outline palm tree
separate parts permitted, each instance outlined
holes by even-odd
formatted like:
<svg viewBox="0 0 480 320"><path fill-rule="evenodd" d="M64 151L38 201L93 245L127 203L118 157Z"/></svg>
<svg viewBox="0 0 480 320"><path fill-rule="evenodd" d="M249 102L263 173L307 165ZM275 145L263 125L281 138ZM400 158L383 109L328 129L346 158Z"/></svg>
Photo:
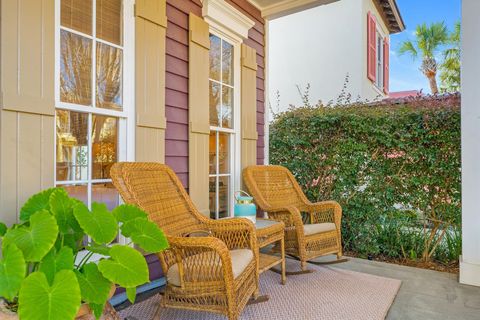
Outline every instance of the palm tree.
<svg viewBox="0 0 480 320"><path fill-rule="evenodd" d="M415 41L408 40L402 43L399 52L401 54L410 53L415 60L421 53L422 59L422 63L420 70L428 79L432 94L438 94L438 87L436 78L438 65L435 56L441 46L447 43L449 38L447 28L444 22L432 23L429 27L425 23L417 26L415 34L416 38Z"/></svg>
<svg viewBox="0 0 480 320"><path fill-rule="evenodd" d="M444 61L440 67L441 73L440 72L441 88L441 92L458 92L460 89L460 73L461 65L460 61L461 33L461 23L457 22L454 29L449 38L450 47L444 51Z"/></svg>

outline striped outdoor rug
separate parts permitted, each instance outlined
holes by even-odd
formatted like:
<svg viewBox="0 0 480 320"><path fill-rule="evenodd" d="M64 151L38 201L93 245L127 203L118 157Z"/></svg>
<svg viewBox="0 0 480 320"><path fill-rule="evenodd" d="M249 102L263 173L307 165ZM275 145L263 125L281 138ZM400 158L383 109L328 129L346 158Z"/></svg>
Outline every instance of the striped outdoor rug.
<svg viewBox="0 0 480 320"><path fill-rule="evenodd" d="M268 294L271 298L267 302L246 306L241 316L242 320L270 319L277 320L376 320L384 319L401 285L401 281L382 277L324 266L317 266L309 264L309 268L314 269L313 273L287 277L287 285L280 285L280 275L269 271L260 276L261 294ZM151 320L157 309L161 296L157 295L149 299L121 311L120 316L124 318L143 320ZM166 308L160 311L160 319L178 320L182 319L197 320L208 320L227 319L223 316L210 313ZM298 263L287 258L287 270L292 271L298 269Z"/></svg>

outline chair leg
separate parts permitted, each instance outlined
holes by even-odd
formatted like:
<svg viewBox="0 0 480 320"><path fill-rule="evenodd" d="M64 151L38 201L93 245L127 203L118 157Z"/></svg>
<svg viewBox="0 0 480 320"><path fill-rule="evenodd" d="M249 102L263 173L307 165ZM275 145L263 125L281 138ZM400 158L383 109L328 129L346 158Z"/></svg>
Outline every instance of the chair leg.
<svg viewBox="0 0 480 320"><path fill-rule="evenodd" d="M301 269L303 272L307 270L307 262L302 260L301 263Z"/></svg>

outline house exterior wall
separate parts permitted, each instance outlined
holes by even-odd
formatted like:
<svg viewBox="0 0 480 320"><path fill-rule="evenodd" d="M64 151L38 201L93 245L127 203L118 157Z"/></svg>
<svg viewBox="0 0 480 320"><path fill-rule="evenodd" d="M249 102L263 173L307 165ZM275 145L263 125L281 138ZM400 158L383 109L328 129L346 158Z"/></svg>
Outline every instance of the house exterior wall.
<svg viewBox="0 0 480 320"><path fill-rule="evenodd" d="M360 13L361 11L361 28L363 28L361 40L361 47L360 51L361 55L360 62L362 65L361 80L361 97L364 99L373 100L379 97L384 98L385 94L382 89L377 88L367 77L367 44L368 46L367 37L367 16L369 11L376 17L377 25L377 29L380 29L383 36L389 38L389 32L387 27L384 21L381 17L380 13L375 3L371 0L362 0L362 10L357 12Z"/></svg>
<svg viewBox="0 0 480 320"><path fill-rule="evenodd" d="M17 222L19 209L31 195L54 185L55 145L55 9L55 0L22 0L22 6L16 1L0 0L0 207L0 221L10 224ZM189 148L189 121L188 117L189 95L189 14L202 17L202 0L165 0L161 1L153 0L137 0L135 24L136 32L135 65L136 69L135 88L136 123L135 134L135 161L164 161L173 168L180 178L184 186L188 188ZM256 154L257 163L264 163L264 81L265 77L264 22L259 10L245 0L225 0L256 23L243 43L256 50L256 68L253 78L255 95L252 100L254 116L249 115L259 136L257 142L249 146L249 154ZM152 280L161 276L161 270L157 258L153 255L148 257Z"/></svg>
<svg viewBox="0 0 480 320"><path fill-rule="evenodd" d="M189 159L188 154L188 16L190 12L198 16L202 17L202 2L198 0L167 0L167 17L168 21L166 47L166 112L167 124L165 142L165 161L178 175L184 186L188 189L188 163ZM249 37L243 42L257 50L257 114L256 121L258 134L257 147L257 163L263 164L264 158L264 101L265 75L264 70L265 64L264 59L264 22L259 10L245 0L228 0L226 1L251 19L255 21L255 25L249 32Z"/></svg>
<svg viewBox="0 0 480 320"><path fill-rule="evenodd" d="M341 92L348 73L349 79L345 92L351 95L354 100L358 98L373 100L381 91L375 89L373 84L367 77L367 14L369 10L376 16L382 30L387 30L372 0L343 0L270 21L269 26L269 98L274 112L286 110L290 104L299 105L303 102L295 85L299 85L304 90L310 83L310 102L315 103L319 100L326 102L337 99ZM276 94L278 90L280 95L280 107L277 111Z"/></svg>

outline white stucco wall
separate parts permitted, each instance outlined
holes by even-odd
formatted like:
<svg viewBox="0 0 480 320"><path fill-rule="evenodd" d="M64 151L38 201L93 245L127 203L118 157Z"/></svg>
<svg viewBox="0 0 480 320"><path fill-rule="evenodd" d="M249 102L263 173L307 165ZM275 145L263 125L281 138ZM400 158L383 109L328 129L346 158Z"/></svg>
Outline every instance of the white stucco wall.
<svg viewBox="0 0 480 320"><path fill-rule="evenodd" d="M356 99L358 95L363 99L373 100L380 92L373 89L373 85L367 78L367 14L369 10L375 13L382 29L387 30L371 0L342 0L331 4L321 6L288 16L270 21L268 37L269 41L269 69L268 73L269 85L269 102L276 113L277 110L276 95L277 89L280 94L280 111L285 110L290 104L301 105L301 98L296 87L297 84L304 90L307 84L311 84L310 95L310 102L315 103L319 100L326 102L337 99L342 90L346 75L349 74L349 81L347 91Z"/></svg>
<svg viewBox="0 0 480 320"><path fill-rule="evenodd" d="M480 9L480 0L462 0L462 86L461 90L462 96L462 184L462 255L460 263L460 282L467 284L480 286L480 207L479 203L480 193L480 105L478 93L480 87L477 76L480 72L480 65L478 57L480 56L480 42L478 41L480 32L480 20L478 16Z"/></svg>

